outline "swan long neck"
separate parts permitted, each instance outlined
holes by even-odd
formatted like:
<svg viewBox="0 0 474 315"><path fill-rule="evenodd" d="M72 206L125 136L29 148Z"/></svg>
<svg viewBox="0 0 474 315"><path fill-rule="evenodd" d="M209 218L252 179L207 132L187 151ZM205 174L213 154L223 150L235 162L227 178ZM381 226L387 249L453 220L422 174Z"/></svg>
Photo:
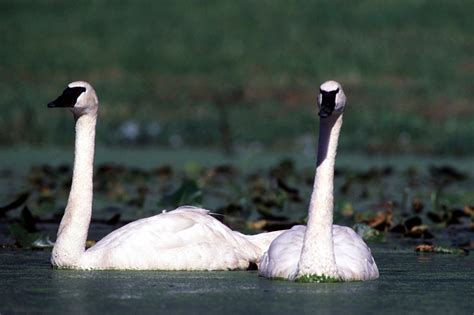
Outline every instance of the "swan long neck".
<svg viewBox="0 0 474 315"><path fill-rule="evenodd" d="M311 275L323 275L338 278L334 250L332 229L333 227L333 210L334 204L333 200L334 174L334 168L339 135L342 124L342 114L332 116L320 120L320 125L318 149L317 163L315 179L309 209L309 213L302 251L298 267L298 276Z"/></svg>
<svg viewBox="0 0 474 315"><path fill-rule="evenodd" d="M95 132L97 113L93 112L76 118L76 126L75 151L73 175L71 189L64 215L61 221L57 236L57 240L53 249L52 260L53 265L61 267L72 267L78 263L85 249L89 225L91 220L93 191L93 166L95 139Z"/></svg>

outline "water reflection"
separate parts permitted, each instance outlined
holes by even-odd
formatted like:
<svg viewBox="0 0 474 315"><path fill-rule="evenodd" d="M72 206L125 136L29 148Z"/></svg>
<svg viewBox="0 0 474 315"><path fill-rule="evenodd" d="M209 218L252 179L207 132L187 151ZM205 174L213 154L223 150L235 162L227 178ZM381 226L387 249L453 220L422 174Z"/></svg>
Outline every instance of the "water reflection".
<svg viewBox="0 0 474 315"><path fill-rule="evenodd" d="M433 255L431 254L420 253L422 254L417 254L417 261L420 263L431 263L432 261Z"/></svg>

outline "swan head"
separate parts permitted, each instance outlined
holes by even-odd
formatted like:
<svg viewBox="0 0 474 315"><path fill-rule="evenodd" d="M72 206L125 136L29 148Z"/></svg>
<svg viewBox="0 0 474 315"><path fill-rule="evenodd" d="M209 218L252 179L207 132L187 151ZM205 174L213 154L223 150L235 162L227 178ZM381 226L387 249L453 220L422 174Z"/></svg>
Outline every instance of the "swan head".
<svg viewBox="0 0 474 315"><path fill-rule="evenodd" d="M341 114L343 111L346 104L346 97L343 90L341 84L335 81L327 81L320 85L320 91L318 95L317 101L319 109L319 116L322 118L326 118L334 114Z"/></svg>
<svg viewBox="0 0 474 315"><path fill-rule="evenodd" d="M76 82L69 83L65 90L55 100L48 103L48 108L69 108L73 113L77 117L87 114L96 114L98 107L98 99L95 91L93 87L88 83L84 81L74 81Z"/></svg>

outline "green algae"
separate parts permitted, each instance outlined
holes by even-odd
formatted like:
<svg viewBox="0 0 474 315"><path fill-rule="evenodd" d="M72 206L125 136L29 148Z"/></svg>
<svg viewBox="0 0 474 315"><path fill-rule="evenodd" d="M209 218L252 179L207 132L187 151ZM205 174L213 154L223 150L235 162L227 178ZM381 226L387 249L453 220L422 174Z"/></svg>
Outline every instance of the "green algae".
<svg viewBox="0 0 474 315"><path fill-rule="evenodd" d="M325 275L305 275L295 279L295 282L302 283L333 283L342 282L341 278L337 278Z"/></svg>

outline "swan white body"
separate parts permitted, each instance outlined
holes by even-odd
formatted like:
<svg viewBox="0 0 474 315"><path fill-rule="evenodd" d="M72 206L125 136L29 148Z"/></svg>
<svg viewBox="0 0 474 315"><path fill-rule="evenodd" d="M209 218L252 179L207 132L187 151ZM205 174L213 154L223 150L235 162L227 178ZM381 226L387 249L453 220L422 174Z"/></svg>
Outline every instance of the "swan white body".
<svg viewBox="0 0 474 315"><path fill-rule="evenodd" d="M263 238L259 236L247 236L233 231L211 216L207 210L184 206L172 211L132 222L109 234L92 247L85 251L77 264L77 268L86 269L128 269L151 270L223 270L244 269L248 268L250 262L256 262L274 238L271 233L262 234Z"/></svg>
<svg viewBox="0 0 474 315"><path fill-rule="evenodd" d="M365 280L376 279L378 276L378 270L369 248L356 232L348 227L333 225L333 236L335 259L338 275L343 281ZM259 267L259 275L269 278L281 278L291 280L295 280L298 273L298 265L302 251L304 236L307 227L302 225L298 225L284 232L273 241L268 250L262 257Z"/></svg>
<svg viewBox="0 0 474 315"><path fill-rule="evenodd" d="M310 204L307 226L296 226L282 234L274 240L262 258L259 265L259 275L270 278L280 278L294 280L303 277L315 277L346 281L376 279L379 275L378 269L369 248L358 234L348 227L333 225L333 196L334 166L340 129L342 125L342 113L347 100L340 84L334 81L327 81L321 85L318 101L321 118L318 151L318 159L314 186Z"/></svg>
<svg viewBox="0 0 474 315"><path fill-rule="evenodd" d="M47 105L51 107L70 107L76 121L76 141L73 177L68 203L58 231L58 236L52 253L51 262L53 266L60 268L85 269L124 269L147 270L221 270L246 269L250 263L257 263L270 244L281 232L265 233L249 236L233 231L210 215L209 211L194 207L185 206L128 224L112 232L86 251L85 245L92 212L93 189L92 189L95 130L98 106L98 99L92 86L86 82L78 81L69 84L62 95Z"/></svg>

